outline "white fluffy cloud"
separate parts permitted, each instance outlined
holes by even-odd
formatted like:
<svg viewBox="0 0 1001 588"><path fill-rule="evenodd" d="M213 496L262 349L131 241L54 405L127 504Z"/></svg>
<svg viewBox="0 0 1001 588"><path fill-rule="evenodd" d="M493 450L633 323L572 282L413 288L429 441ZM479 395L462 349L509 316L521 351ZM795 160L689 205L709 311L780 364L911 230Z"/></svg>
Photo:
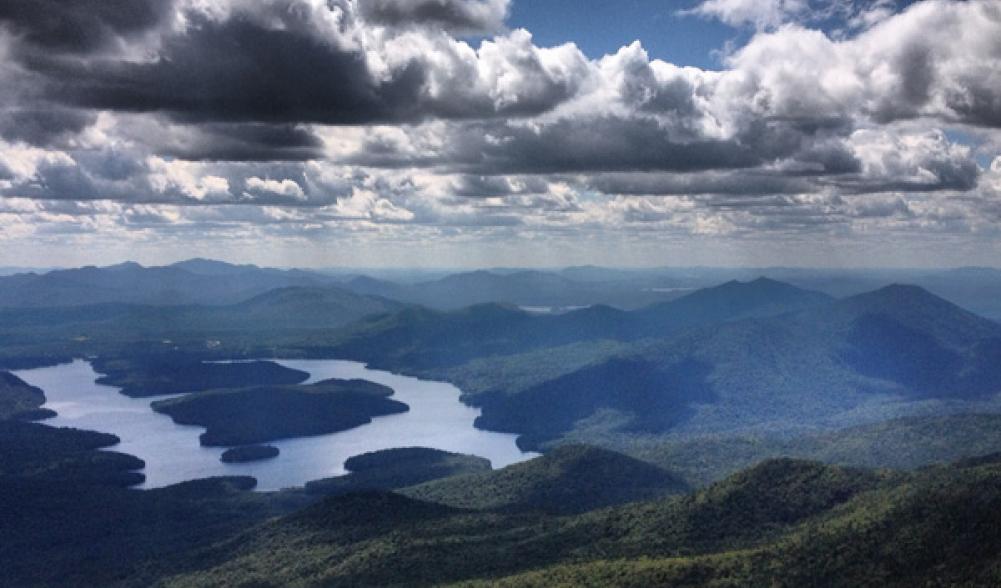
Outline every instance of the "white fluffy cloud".
<svg viewBox="0 0 1001 588"><path fill-rule="evenodd" d="M774 28L790 20L803 16L810 8L807 0L706 0L692 9L685 12L706 17L716 18L732 26L741 26L750 25L759 29Z"/></svg>

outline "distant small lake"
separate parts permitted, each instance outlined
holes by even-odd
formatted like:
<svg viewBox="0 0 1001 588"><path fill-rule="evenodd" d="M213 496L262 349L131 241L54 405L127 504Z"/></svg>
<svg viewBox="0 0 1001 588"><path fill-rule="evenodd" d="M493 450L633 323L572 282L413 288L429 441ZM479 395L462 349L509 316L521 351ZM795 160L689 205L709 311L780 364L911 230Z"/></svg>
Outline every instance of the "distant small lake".
<svg viewBox="0 0 1001 588"><path fill-rule="evenodd" d="M522 311L534 314L563 314L583 309L590 308L590 305L553 306L527 306L523 305L518 307Z"/></svg>
<svg viewBox="0 0 1001 588"><path fill-rule="evenodd" d="M146 462L144 488L160 487L192 479L226 475L249 475L258 479L258 490L272 490L303 485L306 481L344 474L343 464L347 458L366 452L397 447L420 446L486 457L496 469L537 455L520 451L515 444L515 435L478 430L472 424L481 411L459 401L460 390L451 384L424 380L366 368L362 363L337 360L276 360L279 364L310 373L309 383L332 378L347 379L359 378L390 386L395 392L392 398L410 405L407 413L377 417L369 424L339 433L271 442L282 451L276 459L240 464L224 464L218 460L224 449L200 447L198 437L203 427L176 425L169 417L153 412L149 403L168 397L133 399L120 394L117 387L95 384L98 375L87 361L77 360L69 364L14 372L23 380L44 390L47 400L45 407L57 412L58 416L43 422L51 426L70 427L112 433L121 438L121 443L109 449L137 456Z"/></svg>

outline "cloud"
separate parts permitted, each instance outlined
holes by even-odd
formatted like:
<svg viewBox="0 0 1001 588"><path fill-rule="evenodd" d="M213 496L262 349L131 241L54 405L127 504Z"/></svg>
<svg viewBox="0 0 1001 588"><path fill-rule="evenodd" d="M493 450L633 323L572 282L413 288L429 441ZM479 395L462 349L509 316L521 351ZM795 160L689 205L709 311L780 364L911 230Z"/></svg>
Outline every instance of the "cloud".
<svg viewBox="0 0 1001 588"><path fill-rule="evenodd" d="M786 23L813 24L827 24L837 36L853 31L864 30L888 18L914 0L705 0L692 8L678 12L683 16L696 16L718 20L732 27L750 27L759 31L773 30Z"/></svg>
<svg viewBox="0 0 1001 588"><path fill-rule="evenodd" d="M854 132L849 140L853 150L860 158L863 168L860 172L823 180L846 190L856 192L878 192L905 191L910 192L951 190L958 191L969 191L976 187L980 170L969 148L950 142L942 131L935 129L924 132L891 133L885 130L864 129Z"/></svg>
<svg viewBox="0 0 1001 588"><path fill-rule="evenodd" d="M18 107L0 111L0 137L9 141L18 142L18 141L37 146L53 145L63 143L81 132L96 121L97 116L94 112L50 106L46 107L37 106L33 107Z"/></svg>
<svg viewBox="0 0 1001 588"><path fill-rule="evenodd" d="M521 30L483 42L478 51L440 31L368 30L355 12L368 3L333 3L321 8L302 0L283 3L275 0L241 6L223 17L191 9L184 14L184 27L163 31L149 58L109 57L85 60L33 53L23 58L24 65L40 77L46 95L76 107L132 112L164 112L181 122L247 122L281 124L311 122L335 125L414 122L430 118L479 118L499 116L524 116L545 112L575 94L589 64L573 45L544 49L533 46L530 34ZM325 25L325 19L338 19L342 26ZM480 7L485 2L452 3Z"/></svg>
<svg viewBox="0 0 1001 588"><path fill-rule="evenodd" d="M809 2L805 0L706 0L695 7L681 13L717 19L731 26L752 26L758 29L774 28L793 19L800 17L809 10Z"/></svg>
<svg viewBox="0 0 1001 588"><path fill-rule="evenodd" d="M383 167L438 166L450 171L472 174L532 174L615 171L681 171L744 168L756 166L795 152L802 137L787 132L783 124L757 126L745 136L731 140L705 138L665 125L653 117L622 117L610 116L564 117L549 122L525 125L514 123L467 125L449 130L448 140L440 143L437 149L414 150L406 143L387 143L376 136L363 143L358 151L346 160L352 164Z"/></svg>
<svg viewBox="0 0 1001 588"><path fill-rule="evenodd" d="M707 172L696 174L637 173L617 173L596 175L589 178L585 184L589 188L607 194L636 195L673 195L696 194L762 195L810 192L815 188L810 181L803 178L760 172L755 173L739 172Z"/></svg>
<svg viewBox="0 0 1001 588"><path fill-rule="evenodd" d="M421 26L433 26L442 28L455 34L481 34L497 32L501 30L510 8L510 0L366 0L360 4L361 16L368 22L392 27Z"/></svg>
<svg viewBox="0 0 1001 588"><path fill-rule="evenodd" d="M289 179L278 180L264 179L254 176L246 180L245 184L246 194L252 200L257 199L257 195L262 194L301 201L306 199L306 195L300 185L294 181Z"/></svg>
<svg viewBox="0 0 1001 588"><path fill-rule="evenodd" d="M104 230L118 222L132 230L189 231L212 226L249 234L265 226L286 238L337 229L399 236L561 234L641 231L677 235L850 235L853 230L991 232L986 219L999 219L997 172L989 168L1001 139L1001 11L996 2L928 0L903 9L886 1L824 3L793 0L762 2L711 0L696 7L698 14L757 30L714 71L651 58L638 41L594 60L572 44L541 48L528 30L504 28L510 2L502 0L181 0L158 3L15 1L0 8L0 200L6 230L37 220L52 231Z"/></svg>
<svg viewBox="0 0 1001 588"><path fill-rule="evenodd" d="M165 20L173 12L174 4L173 0L75 0L71 2L56 0L5 0L0 6L0 24L8 28L26 44L46 51L69 52L88 52L106 48L110 45L142 34L154 28Z"/></svg>
<svg viewBox="0 0 1001 588"><path fill-rule="evenodd" d="M507 176L490 176L462 175L452 181L449 187L449 192L457 196L467 198L487 198L520 194L538 194L548 191L550 183L539 177L527 176L523 177Z"/></svg>
<svg viewBox="0 0 1001 588"><path fill-rule="evenodd" d="M292 124L230 123L174 124L165 121L159 121L154 125L141 125L145 128L155 126L158 133L146 142L149 147L163 155L190 160L231 161L305 161L323 158L323 142L305 126Z"/></svg>
<svg viewBox="0 0 1001 588"><path fill-rule="evenodd" d="M386 79L377 79L368 69L361 53L341 49L322 40L289 28L270 28L242 17L220 22L201 15L192 15L183 33L164 38L157 57L151 61L100 60L82 67L76 61L37 57L27 64L45 76L49 93L81 107L137 112L168 112L180 120L195 122L245 121L275 123L310 121L338 124L364 123L375 120L398 121L413 119L425 77L422 65L414 63L401 67Z"/></svg>

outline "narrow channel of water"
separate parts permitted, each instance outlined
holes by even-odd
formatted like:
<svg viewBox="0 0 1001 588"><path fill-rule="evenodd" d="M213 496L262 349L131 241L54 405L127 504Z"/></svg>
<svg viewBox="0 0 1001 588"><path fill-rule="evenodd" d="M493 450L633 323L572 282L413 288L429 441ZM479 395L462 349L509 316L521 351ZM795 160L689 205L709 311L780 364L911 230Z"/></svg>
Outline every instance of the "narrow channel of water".
<svg viewBox="0 0 1001 588"><path fill-rule="evenodd" d="M98 375L87 361L77 360L69 364L14 372L23 380L44 390L47 400L45 407L57 411L58 417L43 422L52 426L71 427L111 433L120 437L123 442L110 449L134 455L146 461L144 488L159 487L193 479L224 475L247 475L258 478L258 490L272 490L303 485L306 481L343 474L343 461L352 456L372 451L397 447L421 446L486 457L496 469L537 455L517 449L514 435L479 430L472 425L480 410L461 403L459 389L448 383L429 381L366 368L362 363L337 360L276 360L283 365L310 373L308 383L331 378L350 379L359 378L387 385L395 390L392 398L410 405L410 412L374 418L371 423L347 431L319 436L282 440L270 443L280 449L281 455L274 459L242 464L225 464L219 461L223 448L206 448L199 445L198 437L203 427L176 425L169 417L153 412L149 405L154 399L133 399L120 394L117 387L95 384Z"/></svg>

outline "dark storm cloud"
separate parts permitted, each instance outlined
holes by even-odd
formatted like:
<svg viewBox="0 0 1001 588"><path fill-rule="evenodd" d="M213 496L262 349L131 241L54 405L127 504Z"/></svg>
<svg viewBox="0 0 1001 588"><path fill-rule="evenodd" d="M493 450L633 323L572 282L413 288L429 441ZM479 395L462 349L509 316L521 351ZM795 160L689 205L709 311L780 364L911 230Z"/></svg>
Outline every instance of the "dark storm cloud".
<svg viewBox="0 0 1001 588"><path fill-rule="evenodd" d="M810 192L815 188L814 184L802 178L792 178L781 175L760 172L738 171L739 172L721 173L710 172L699 174L629 173L599 174L588 179L585 185L590 189L609 194L638 195L726 194L731 195L757 195Z"/></svg>
<svg viewBox="0 0 1001 588"><path fill-rule="evenodd" d="M432 25L460 34L471 34L495 32L501 28L508 11L508 0L364 0L360 5L360 10L364 19L369 22L396 27L404 27L410 25Z"/></svg>
<svg viewBox="0 0 1001 588"><path fill-rule="evenodd" d="M155 27L173 11L173 2L169 0L5 0L0 3L0 23L22 38L26 44L48 51L69 52L88 52L106 47L119 39L132 37Z"/></svg>
<svg viewBox="0 0 1001 588"><path fill-rule="evenodd" d="M177 133L167 141L153 139L151 143L156 144L158 153L189 160L214 161L303 161L321 158L323 142L307 129L296 125L277 125L257 123L205 123L197 125L181 125Z"/></svg>
<svg viewBox="0 0 1001 588"><path fill-rule="evenodd" d="M655 118L602 116L591 118L580 117L563 118L551 123L535 126L513 124L467 125L450 133L450 140L440 152L415 155L401 152L392 144L376 138L366 143L360 152L349 159L354 163L379 167L438 166L463 173L484 175L507 174L541 174L614 171L667 171L682 172L713 169L730 169L755 167L797 153L806 138L782 124L773 125L763 121L750 125L745 135L729 140L705 139L681 129L663 128Z"/></svg>
<svg viewBox="0 0 1001 588"><path fill-rule="evenodd" d="M855 173L860 173L863 166L862 162L840 138L834 138L826 136L818 140L806 143L801 151L796 153L780 166L787 175L796 176L826 176Z"/></svg>
<svg viewBox="0 0 1001 588"><path fill-rule="evenodd" d="M964 160L938 160L926 162L923 168L927 173L925 178L914 179L901 175L893 178L879 177L867 177L863 175L850 175L828 179L824 178L818 179L818 183L835 186L848 193L899 192L925 192L951 190L964 192L976 188L981 171L973 159Z"/></svg>
<svg viewBox="0 0 1001 588"><path fill-rule="evenodd" d="M548 189L548 184L544 179L537 177L514 177L469 175L462 175L452 183L451 194L465 198L486 198L508 196L518 194L532 194L545 193Z"/></svg>
<svg viewBox="0 0 1001 588"><path fill-rule="evenodd" d="M306 2L249 4L223 18L192 11L185 13L185 27L163 31L148 59L54 54L37 51L18 52L20 63L33 73L40 94L73 107L133 113L164 113L179 122L357 125L414 123L430 119L483 119L497 117L526 117L545 112L575 96L588 66L586 59L572 46L557 52L557 56L546 59L524 31L489 43L482 56L464 51L442 32L420 33L427 50L411 49L410 56L393 53L377 73L370 69L369 59L374 50L352 26L360 26L351 14L343 31L333 32L310 21ZM212 157L215 151L253 160L263 157L253 140L244 148L190 149L196 158ZM306 157L313 144L298 131L298 149L285 157ZM447 6L467 6L472 15L489 3L453 1ZM490 75L484 78L481 68L488 68ZM494 7L507 4L491 2Z"/></svg>
<svg viewBox="0 0 1001 588"><path fill-rule="evenodd" d="M9 141L22 141L31 145L44 146L56 144L79 133L85 128L93 124L97 117L94 112L48 105L41 105L36 107L14 108L0 111L0 137Z"/></svg>
<svg viewBox="0 0 1001 588"><path fill-rule="evenodd" d="M415 63L401 69L390 80L376 80L369 72L362 53L342 50L317 38L291 29L267 28L247 18L238 16L221 22L194 15L184 34L166 37L156 59L149 63L107 59L83 61L35 56L26 63L48 77L48 93L84 107L136 112L164 111L186 121L324 122L332 125L414 120L418 117L425 74L422 65Z"/></svg>

